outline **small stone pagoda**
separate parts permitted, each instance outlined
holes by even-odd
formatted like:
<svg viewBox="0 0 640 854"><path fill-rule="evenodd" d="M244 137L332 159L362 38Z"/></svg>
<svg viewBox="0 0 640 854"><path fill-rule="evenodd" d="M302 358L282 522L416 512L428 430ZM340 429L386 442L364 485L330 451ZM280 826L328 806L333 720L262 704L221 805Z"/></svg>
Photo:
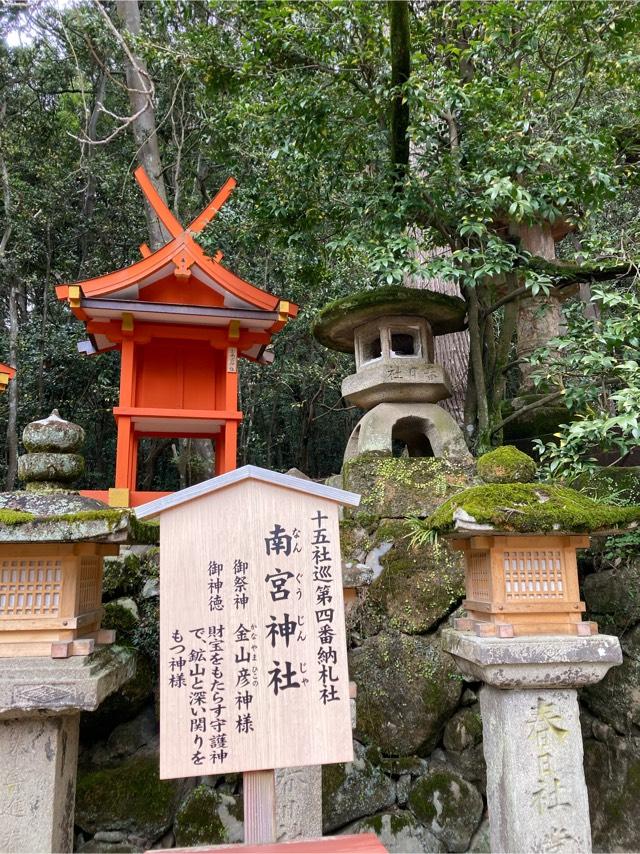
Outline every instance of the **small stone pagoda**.
<svg viewBox="0 0 640 854"><path fill-rule="evenodd" d="M345 461L367 451L393 452L395 441L405 445L409 456L450 456L471 461L461 430L451 416L436 403L451 396L450 382L445 369L434 362L434 336L464 329L466 308L463 299L426 290L392 286L362 292L329 304L319 314L312 331L319 342L330 349L355 353L356 373L345 378L342 385L344 399L366 411L352 432L345 453Z"/></svg>

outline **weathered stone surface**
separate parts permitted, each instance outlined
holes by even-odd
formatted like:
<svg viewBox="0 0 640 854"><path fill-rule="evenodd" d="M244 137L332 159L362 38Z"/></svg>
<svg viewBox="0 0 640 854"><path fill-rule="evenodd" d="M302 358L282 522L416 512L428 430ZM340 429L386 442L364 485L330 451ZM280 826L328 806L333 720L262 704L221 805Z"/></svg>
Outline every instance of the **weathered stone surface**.
<svg viewBox="0 0 640 854"><path fill-rule="evenodd" d="M159 598L160 591L158 578L150 578L145 581L140 595L144 599Z"/></svg>
<svg viewBox="0 0 640 854"><path fill-rule="evenodd" d="M177 811L174 824L175 844L183 847L243 842L243 813L242 800L220 792L205 785L199 785L189 793Z"/></svg>
<svg viewBox="0 0 640 854"><path fill-rule="evenodd" d="M590 618L597 621L601 631L621 635L640 620L640 558L633 558L616 568L590 574L584 579L583 586L584 598Z"/></svg>
<svg viewBox="0 0 640 854"><path fill-rule="evenodd" d="M581 699L588 709L599 718L612 726L621 733L635 734L640 726L640 626L637 626L622 637L624 656L622 666L611 669L600 683L591 685L581 692Z"/></svg>
<svg viewBox="0 0 640 854"><path fill-rule="evenodd" d="M65 454L50 452L38 452L20 456L18 460L18 476L21 481L29 484L33 482L47 482L52 484L63 483L71 483L79 478L84 470L84 459L81 455L73 454Z"/></svg>
<svg viewBox="0 0 640 854"><path fill-rule="evenodd" d="M115 767L92 770L79 769L78 775L76 801L76 823L83 831L94 833L100 830L117 830L140 835L148 843L154 840L171 826L178 806L191 785L191 781L159 779L157 756L132 757Z"/></svg>
<svg viewBox="0 0 640 854"><path fill-rule="evenodd" d="M479 704L461 709L446 723L443 740L444 747L448 750L459 753L470 747L477 745L482 739L482 723Z"/></svg>
<svg viewBox="0 0 640 854"><path fill-rule="evenodd" d="M46 419L37 420L27 424L22 433L22 442L29 453L54 451L52 452L72 453L78 450L85 441L85 430L78 425L61 418L56 408Z"/></svg>
<svg viewBox="0 0 640 854"><path fill-rule="evenodd" d="M490 820L491 850L495 852L538 851L589 852L591 848L588 802L583 767L582 738L575 690L501 690L485 684L480 693L484 738L484 750L487 763L487 798Z"/></svg>
<svg viewBox="0 0 640 854"><path fill-rule="evenodd" d="M282 841L322 837L322 766L304 766L280 769L276 769L275 776L276 804L276 841Z"/></svg>
<svg viewBox="0 0 640 854"><path fill-rule="evenodd" d="M102 648L89 656L73 656L67 659L33 658L0 658L0 717L7 718L22 716L37 710L39 714L60 714L82 710L91 711L97 708L105 697L114 692L132 676L135 670L133 652L116 646Z"/></svg>
<svg viewBox="0 0 640 854"><path fill-rule="evenodd" d="M355 820L376 811L380 811L394 804L396 795L395 783L383 774L381 770L368 760L366 750L360 743L354 742L354 762L322 766L322 802L323 832L327 834Z"/></svg>
<svg viewBox="0 0 640 854"><path fill-rule="evenodd" d="M89 743L104 739L105 734L110 732L118 725L136 717L147 703L152 695L154 686L154 677L148 659L132 650L125 650L130 666L127 678L116 692L110 694L98 708L90 714L83 714L81 718L81 731L83 742ZM112 646L110 650L121 649Z"/></svg>
<svg viewBox="0 0 640 854"><path fill-rule="evenodd" d="M152 546L121 547L121 552L118 556L105 559L103 587L103 601L110 601L122 597L139 596L147 581L158 583L159 565L159 548Z"/></svg>
<svg viewBox="0 0 640 854"><path fill-rule="evenodd" d="M79 854L140 854L144 851L144 847L132 844L126 838L119 842L108 842L102 839L96 839L95 837L82 845L77 850Z"/></svg>
<svg viewBox="0 0 640 854"><path fill-rule="evenodd" d="M442 767L454 772L475 786L482 794L486 794L486 765L482 742L468 747L459 752L451 750L436 749L430 756L429 762L431 767Z"/></svg>
<svg viewBox="0 0 640 854"><path fill-rule="evenodd" d="M358 514L372 514L385 518L417 516L424 517L429 515L444 501L454 494L464 489L472 483L473 471L471 467L444 459L428 458L399 458L377 453L370 453L361 455L345 464L343 471L344 488L363 495Z"/></svg>
<svg viewBox="0 0 640 854"><path fill-rule="evenodd" d="M485 818L482 822L472 838L468 851L472 854L490 854L491 850L490 843L490 828L488 818Z"/></svg>
<svg viewBox="0 0 640 854"><path fill-rule="evenodd" d="M358 686L357 719L357 732L363 739L376 745L385 753L394 755L425 754L434 748L446 721L457 705L462 689L453 661L441 651L438 639L384 632L368 639L350 654L350 674Z"/></svg>
<svg viewBox="0 0 640 854"><path fill-rule="evenodd" d="M380 841L391 854L410 854L414 852L442 852L446 850L441 843L428 829L418 822L410 811L397 811L389 813L383 813L362 819L346 827L341 833L348 834L375 833Z"/></svg>
<svg viewBox="0 0 640 854"><path fill-rule="evenodd" d="M414 783L409 795L409 807L417 818L442 843L445 851L454 852L467 851L471 838L481 820L483 809L483 801L476 788L455 773L443 768L429 770Z"/></svg>
<svg viewBox="0 0 640 854"><path fill-rule="evenodd" d="M79 714L69 714L64 716L0 720L0 851L9 854L67 851L71 850L73 839L73 806L78 745Z"/></svg>
<svg viewBox="0 0 640 854"><path fill-rule="evenodd" d="M342 395L348 402L362 409L367 410L380 403L433 403L451 396L451 382L445 368L420 357L404 357L400 366L397 359L384 358L361 366L356 373L345 377L341 386Z"/></svg>
<svg viewBox="0 0 640 854"><path fill-rule="evenodd" d="M484 638L446 628L442 633L442 647L454 657L457 665L466 678L502 688L518 688L571 687L588 685L601 680L610 668L622 662L622 655L618 639L612 636L598 635L587 637L551 636L504 638Z"/></svg>
<svg viewBox="0 0 640 854"><path fill-rule="evenodd" d="M376 540L393 544L380 559L383 571L371 583L364 601L365 622L369 624L370 633L378 631L386 626L408 634L424 633L434 628L460 601L464 594L464 571L461 553L453 551L445 541L413 548L407 536L409 529L404 521L385 521L376 532Z"/></svg>
<svg viewBox="0 0 640 854"><path fill-rule="evenodd" d="M344 457L345 463L365 453L378 452L392 454L394 437L403 440L409 448L414 447L423 451L423 457L416 456L412 459L426 458L429 448L435 458L446 458L468 466L474 461L467 448L462 432L450 414L435 403L380 403L362 417L354 429L348 441Z"/></svg>
<svg viewBox="0 0 640 854"><path fill-rule="evenodd" d="M628 851L640 851L640 825L636 819L640 800L640 738L636 737L608 739L607 744L591 739L584 742L584 766L589 798L594 852Z"/></svg>

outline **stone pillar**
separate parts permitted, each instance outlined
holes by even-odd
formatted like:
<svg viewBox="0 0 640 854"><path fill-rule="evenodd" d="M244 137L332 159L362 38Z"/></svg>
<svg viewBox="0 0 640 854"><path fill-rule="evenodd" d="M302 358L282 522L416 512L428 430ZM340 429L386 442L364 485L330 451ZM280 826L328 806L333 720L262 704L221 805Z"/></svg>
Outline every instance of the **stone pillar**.
<svg viewBox="0 0 640 854"><path fill-rule="evenodd" d="M623 662L618 638L601 635L582 637L557 636L551 637L483 638L447 629L442 634L443 649L452 654L464 676L484 683L480 693L484 752L487 765L487 794L492 852L591 852L591 836L587 795L583 766L583 751L576 688L600 681L611 667Z"/></svg>
<svg viewBox="0 0 640 854"><path fill-rule="evenodd" d="M74 812L80 711L94 711L105 698L134 674L134 655L125 649L108 648L89 656L60 660L48 658L0 658L0 852L15 854L30 852L70 852L73 848Z"/></svg>
<svg viewBox="0 0 640 854"><path fill-rule="evenodd" d="M278 842L316 838L322 836L322 781L321 766L304 766L276 770L276 838Z"/></svg>

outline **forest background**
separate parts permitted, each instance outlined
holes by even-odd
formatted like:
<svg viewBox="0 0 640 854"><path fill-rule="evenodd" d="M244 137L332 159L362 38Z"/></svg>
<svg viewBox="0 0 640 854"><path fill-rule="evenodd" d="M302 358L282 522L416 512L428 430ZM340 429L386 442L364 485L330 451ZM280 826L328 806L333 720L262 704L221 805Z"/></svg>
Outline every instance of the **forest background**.
<svg viewBox="0 0 640 854"><path fill-rule="evenodd" d="M640 437L640 310L636 261L640 256L638 164L640 157L640 9L637 2L462 2L279 2L87 0L54 4L30 0L0 4L0 359L18 367L17 379L0 399L1 480L14 489L20 429L55 408L87 430L85 487L104 488L113 482L119 356L84 358L75 349L85 330L55 297L54 286L108 272L136 261L142 241L156 248L162 238L131 176L141 162L181 223L196 215L231 174L239 181L235 194L199 239L207 251L223 250L228 267L255 284L301 305L301 313L276 337L274 366L242 365L240 460L283 470L295 466L316 478L339 470L344 446L358 413L340 399L340 380L353 369L350 357L326 351L310 337L310 323L326 301L365 288L394 284L426 285L434 277L453 283L468 303L469 345L465 398L458 414L475 453L501 442L516 399L532 415L560 402L565 416L537 438L546 470L565 475L589 467L594 455L611 463L632 463ZM141 488L175 488L204 476L207 456L186 442L143 442Z"/></svg>

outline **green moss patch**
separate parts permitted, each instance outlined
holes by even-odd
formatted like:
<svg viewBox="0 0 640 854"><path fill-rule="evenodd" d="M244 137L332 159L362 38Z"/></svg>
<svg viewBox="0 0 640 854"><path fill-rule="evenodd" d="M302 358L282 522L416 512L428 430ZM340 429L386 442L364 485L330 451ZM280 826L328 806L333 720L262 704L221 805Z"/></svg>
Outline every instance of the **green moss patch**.
<svg viewBox="0 0 640 854"><path fill-rule="evenodd" d="M229 842L227 834L219 813L221 803L220 796L215 790L201 784L191 792L180 807L176 815L174 830L177 846L215 845Z"/></svg>
<svg viewBox="0 0 640 854"><path fill-rule="evenodd" d="M510 445L505 445L483 455L477 460L477 470L479 475L486 483L527 483L534 480L537 472L537 466L535 462L530 456Z"/></svg>
<svg viewBox="0 0 640 854"><path fill-rule="evenodd" d="M30 513L21 511L6 509L2 509L0 512L0 525L5 525L9 526L27 523L35 521L36 517Z"/></svg>
<svg viewBox="0 0 640 854"><path fill-rule="evenodd" d="M312 333L320 343L329 348L345 352L354 352L354 329L370 320L387 316L405 315L427 318L434 334L438 335L463 329L467 306L462 299L423 289L408 288L401 286L388 286L358 292L347 297L329 303L320 312L311 327Z"/></svg>
<svg viewBox="0 0 640 854"><path fill-rule="evenodd" d="M448 500L426 520L425 527L438 532L449 532L454 530L454 512L460 508L478 523L493 526L496 530L524 533L549 531L584 532L613 529L640 521L640 506L623 507L601 504L573 489L555 484L490 484L471 488L457 494Z"/></svg>

